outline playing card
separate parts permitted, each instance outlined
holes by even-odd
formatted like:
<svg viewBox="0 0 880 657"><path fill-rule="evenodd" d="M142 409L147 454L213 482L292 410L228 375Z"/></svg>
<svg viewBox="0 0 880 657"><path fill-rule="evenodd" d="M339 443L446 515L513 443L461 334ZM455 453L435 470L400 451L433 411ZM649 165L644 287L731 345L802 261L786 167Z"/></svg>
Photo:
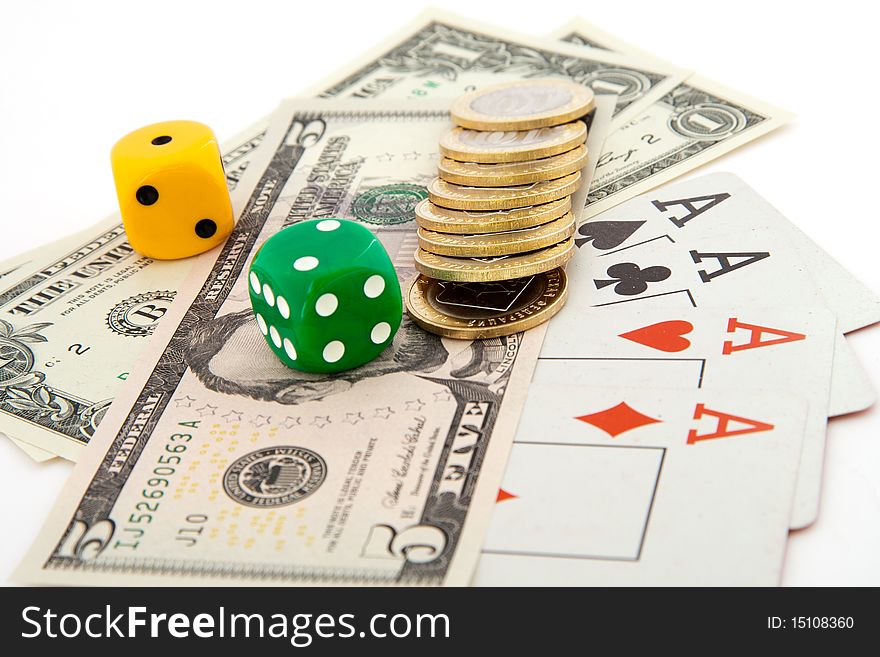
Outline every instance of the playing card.
<svg viewBox="0 0 880 657"><path fill-rule="evenodd" d="M834 363L832 368L831 387L828 412L829 418L856 412L866 409L873 405L876 400L876 393L870 378L858 358L841 331L841 327L838 322L838 333L835 340Z"/></svg>
<svg viewBox="0 0 880 657"><path fill-rule="evenodd" d="M793 224L789 224L790 237L826 300L828 306L839 318L838 329L844 334L880 321L880 298L810 238ZM777 212L778 217L783 216Z"/></svg>
<svg viewBox="0 0 880 657"><path fill-rule="evenodd" d="M739 391L613 388L535 383L530 390L474 580L476 585L776 585L780 579L806 410L805 402L778 392L754 393Z"/></svg>
<svg viewBox="0 0 880 657"><path fill-rule="evenodd" d="M827 302L802 263L799 254L792 244L790 224L773 208L732 174L715 174L663 188L619 206L580 226L575 238L581 252L567 267L571 282L569 304L581 308L639 307L647 304L668 307L698 307L703 305L768 306L778 305L827 306ZM873 390L844 340L835 343L840 355L835 358L836 367L844 368L832 377L832 383L844 384L844 392L835 391L831 396L835 404L827 412L832 415L858 410L873 401ZM792 527L804 527L816 518L821 482L819 477L809 481L807 473L820 474L822 468L808 468L799 484Z"/></svg>
<svg viewBox="0 0 880 657"><path fill-rule="evenodd" d="M872 294L736 176L722 172L665 187L629 201L580 226L575 237L581 254L568 265L573 297L581 304L600 306L640 303L650 300L666 305L685 305L756 303L764 306L779 303L829 306L837 314L839 324L849 330L872 318L877 305L865 298ZM865 409L875 401L874 390L845 339L836 344L835 373L829 415L834 416ZM828 264L828 271L815 272L817 278L837 287L825 287L826 295L806 267L803 261Z"/></svg>
<svg viewBox="0 0 880 657"><path fill-rule="evenodd" d="M831 371L836 333L836 318L825 308L739 306L735 308L687 307L672 309L645 304L634 305L622 304L613 308L580 310L575 307L564 308L550 325L534 377L535 382L567 381L591 385L599 381L608 386L715 388L780 391L804 398L809 404L798 484L799 499L792 518L792 526L801 527L811 523L817 516L823 465Z"/></svg>

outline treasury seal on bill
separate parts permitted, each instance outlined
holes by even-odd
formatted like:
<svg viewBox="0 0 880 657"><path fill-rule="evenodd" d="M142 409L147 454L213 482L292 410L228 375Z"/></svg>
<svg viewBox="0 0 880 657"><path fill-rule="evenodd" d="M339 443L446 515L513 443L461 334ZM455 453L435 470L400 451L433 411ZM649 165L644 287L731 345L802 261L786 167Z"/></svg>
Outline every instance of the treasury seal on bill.
<svg viewBox="0 0 880 657"><path fill-rule="evenodd" d="M357 220L377 225L395 225L412 221L414 206L428 196L425 188L419 185L406 183L398 183L376 187L360 194L354 200L351 207L352 213Z"/></svg>

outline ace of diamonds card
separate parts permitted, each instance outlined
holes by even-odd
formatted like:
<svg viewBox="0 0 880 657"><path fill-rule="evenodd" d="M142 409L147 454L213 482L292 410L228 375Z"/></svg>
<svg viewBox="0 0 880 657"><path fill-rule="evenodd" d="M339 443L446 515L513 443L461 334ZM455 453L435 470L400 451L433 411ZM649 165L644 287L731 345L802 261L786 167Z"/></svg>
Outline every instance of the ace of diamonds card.
<svg viewBox="0 0 880 657"><path fill-rule="evenodd" d="M474 581L478 585L771 585L779 581L795 486L806 408L803 402L784 394L731 391L613 388L534 383L529 394Z"/></svg>

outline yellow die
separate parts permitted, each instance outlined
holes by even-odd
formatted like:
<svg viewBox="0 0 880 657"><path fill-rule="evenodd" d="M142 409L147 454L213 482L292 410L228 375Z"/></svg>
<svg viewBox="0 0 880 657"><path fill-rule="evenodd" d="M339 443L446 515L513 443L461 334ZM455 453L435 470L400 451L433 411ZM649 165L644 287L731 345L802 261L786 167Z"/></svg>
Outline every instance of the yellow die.
<svg viewBox="0 0 880 657"><path fill-rule="evenodd" d="M222 243L233 229L234 219L220 154L215 135L208 126L192 121L168 121L147 126L130 133L117 142L111 152L112 167L123 221L130 245L137 251L152 258L163 259L185 258L208 250Z"/></svg>

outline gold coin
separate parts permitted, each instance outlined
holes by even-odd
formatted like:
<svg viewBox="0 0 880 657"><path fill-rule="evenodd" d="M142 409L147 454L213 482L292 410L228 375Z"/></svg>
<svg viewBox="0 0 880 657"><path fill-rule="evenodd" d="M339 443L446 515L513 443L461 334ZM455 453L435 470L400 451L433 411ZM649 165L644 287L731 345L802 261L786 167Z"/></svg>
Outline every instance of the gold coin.
<svg viewBox="0 0 880 657"><path fill-rule="evenodd" d="M482 88L459 97L453 103L450 110L453 122L462 127L478 130L526 130L566 123L583 116L589 112L595 104L593 91L588 87L568 80L558 79L542 79L510 82Z"/></svg>
<svg viewBox="0 0 880 657"><path fill-rule="evenodd" d="M419 248L414 255L416 269L426 276L442 280L465 282L485 282L506 280L528 276L562 266L573 256L575 247L574 240L570 238L551 247L522 254L477 258L460 258L433 254Z"/></svg>
<svg viewBox="0 0 880 657"><path fill-rule="evenodd" d="M420 202L415 209L416 221L419 226L427 230L445 233L462 234L472 234L493 233L531 227L546 223L560 217L571 209L571 198L567 196L561 199L540 205L505 210L485 211L487 212L455 210L437 206L427 199Z"/></svg>
<svg viewBox="0 0 880 657"><path fill-rule="evenodd" d="M587 126L582 120L556 126L520 131L479 131L458 127L451 128L441 137L439 145L441 154L451 159L466 162L498 163L531 160L547 157L568 151L585 142L587 135Z"/></svg>
<svg viewBox="0 0 880 657"><path fill-rule="evenodd" d="M513 186L555 179L581 170L586 164L588 153L586 146L581 145L570 151L541 159L520 162L488 164L486 163L460 162L447 158L442 158L439 167L439 177L445 181L457 184L480 187Z"/></svg>
<svg viewBox="0 0 880 657"><path fill-rule="evenodd" d="M537 326L554 316L564 305L568 293L567 277L563 269L559 268L524 278L490 283L457 283L418 276L409 287L406 297L407 312L416 324L428 331L446 337L464 339L482 339L510 335Z"/></svg>
<svg viewBox="0 0 880 657"><path fill-rule="evenodd" d="M516 208L547 203L572 194L579 188L581 181L580 170L558 179L508 187L478 187L457 185L437 178L433 179L427 187L430 200L436 205L452 209L469 210L494 210Z"/></svg>
<svg viewBox="0 0 880 657"><path fill-rule="evenodd" d="M481 257L507 255L530 252L560 243L574 234L576 224L573 213L569 212L561 217L545 224L535 227L488 234L464 235L450 234L418 229L419 246L424 250L434 254L458 257Z"/></svg>

